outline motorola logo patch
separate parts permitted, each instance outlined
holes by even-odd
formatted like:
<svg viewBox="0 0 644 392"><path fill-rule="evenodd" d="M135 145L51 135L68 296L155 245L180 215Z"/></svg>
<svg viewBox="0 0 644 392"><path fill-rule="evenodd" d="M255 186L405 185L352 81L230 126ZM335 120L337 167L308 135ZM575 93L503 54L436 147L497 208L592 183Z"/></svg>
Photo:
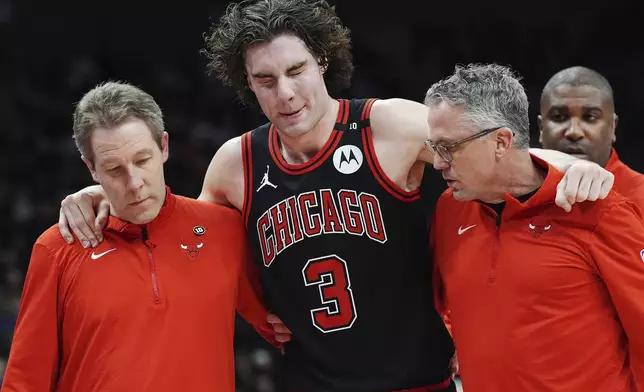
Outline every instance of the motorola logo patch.
<svg viewBox="0 0 644 392"><path fill-rule="evenodd" d="M333 163L337 171L343 174L353 174L360 168L363 162L363 155L360 149L353 145L343 145L334 152L333 159Z"/></svg>

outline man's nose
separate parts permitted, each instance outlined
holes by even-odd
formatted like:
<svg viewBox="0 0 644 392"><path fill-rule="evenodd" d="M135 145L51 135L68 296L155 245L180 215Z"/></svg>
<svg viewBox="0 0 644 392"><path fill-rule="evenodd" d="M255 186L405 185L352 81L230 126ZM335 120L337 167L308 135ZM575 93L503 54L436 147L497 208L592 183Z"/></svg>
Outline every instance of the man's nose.
<svg viewBox="0 0 644 392"><path fill-rule="evenodd" d="M574 119L570 119L570 124L563 135L569 140L573 141L577 141L583 138L584 137L584 133L582 128L578 121Z"/></svg>

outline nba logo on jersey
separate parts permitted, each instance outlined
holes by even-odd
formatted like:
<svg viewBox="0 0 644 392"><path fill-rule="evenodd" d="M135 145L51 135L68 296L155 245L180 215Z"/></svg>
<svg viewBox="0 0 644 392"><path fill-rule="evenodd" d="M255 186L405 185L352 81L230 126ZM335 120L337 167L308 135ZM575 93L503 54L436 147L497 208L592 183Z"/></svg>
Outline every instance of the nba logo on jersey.
<svg viewBox="0 0 644 392"><path fill-rule="evenodd" d="M643 248L640 252L640 256L643 262L644 262L644 250Z"/></svg>
<svg viewBox="0 0 644 392"><path fill-rule="evenodd" d="M363 155L360 149L353 145L343 145L334 152L333 159L333 164L337 171L343 174L353 174L360 168L363 162Z"/></svg>

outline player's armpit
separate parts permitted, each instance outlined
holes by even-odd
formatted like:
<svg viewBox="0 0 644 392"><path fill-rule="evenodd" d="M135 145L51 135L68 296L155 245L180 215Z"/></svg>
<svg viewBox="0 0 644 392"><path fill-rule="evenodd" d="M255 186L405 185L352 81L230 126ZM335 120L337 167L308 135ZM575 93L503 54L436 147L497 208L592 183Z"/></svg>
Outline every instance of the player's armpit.
<svg viewBox="0 0 644 392"><path fill-rule="evenodd" d="M60 273L58 264L52 258L48 249L37 243L33 248L30 262L21 298L20 308L2 387L2 392L47 391L55 390L59 368L59 353L58 284Z"/></svg>
<svg viewBox="0 0 644 392"><path fill-rule="evenodd" d="M429 126L427 121L428 107L421 103L409 100L394 98L395 99L377 100L372 106L370 118L373 133L379 137L390 137L395 139L399 143L409 145L410 150L413 149L417 159L429 163L433 163L433 155L431 151L425 147L425 142L429 136Z"/></svg>
<svg viewBox="0 0 644 392"><path fill-rule="evenodd" d="M644 323L644 220L641 212L635 204L625 200L621 200L609 208L602 216L592 235L592 241L589 247L589 251L598 271L607 287L624 329L628 337L631 348L640 358L644 358L644 335L641 330Z"/></svg>

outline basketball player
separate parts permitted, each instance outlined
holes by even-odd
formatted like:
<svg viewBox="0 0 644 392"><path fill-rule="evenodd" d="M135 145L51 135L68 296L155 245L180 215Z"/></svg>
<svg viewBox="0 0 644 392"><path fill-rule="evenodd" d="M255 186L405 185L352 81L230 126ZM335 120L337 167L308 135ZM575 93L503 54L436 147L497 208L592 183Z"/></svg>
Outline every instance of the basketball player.
<svg viewBox="0 0 644 392"><path fill-rule="evenodd" d="M266 171L262 177L262 179L260 182L259 186L255 192L259 192L264 186L269 186L273 188L277 188L276 184L271 183L268 176L269 175L270 165L266 165Z"/></svg>
<svg viewBox="0 0 644 392"><path fill-rule="evenodd" d="M286 391L453 391L450 364L454 349L451 338L434 306L431 288L431 265L427 261L428 243L427 226L419 188L425 164L432 161L432 153L423 146L428 134L426 106L402 99L378 100L370 99L348 100L331 98L330 92L348 85L353 70L349 33L325 0L253 0L232 4L206 37L210 68L225 84L233 86L245 103L258 105L271 122L225 143L216 153L207 171L200 199L238 208L243 214L261 276L266 305L293 331L293 340L287 345L282 377ZM99 241L103 209L96 216L93 210L102 198L100 188L88 188L64 199L61 213L62 234L72 241L68 226L83 241ZM611 186L613 176L595 164L579 161L568 170L560 192L562 205L605 196L578 192L580 181Z"/></svg>

